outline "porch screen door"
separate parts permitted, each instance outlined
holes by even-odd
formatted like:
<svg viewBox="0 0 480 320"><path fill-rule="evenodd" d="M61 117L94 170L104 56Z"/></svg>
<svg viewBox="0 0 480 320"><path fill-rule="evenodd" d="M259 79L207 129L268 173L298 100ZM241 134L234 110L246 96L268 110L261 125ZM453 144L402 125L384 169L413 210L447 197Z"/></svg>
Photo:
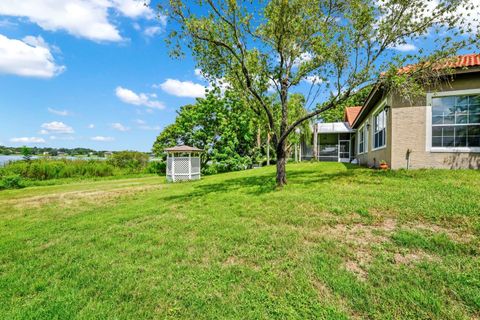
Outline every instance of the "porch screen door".
<svg viewBox="0 0 480 320"><path fill-rule="evenodd" d="M339 143L339 161L342 162L349 162L350 160L350 141L348 140L340 140Z"/></svg>

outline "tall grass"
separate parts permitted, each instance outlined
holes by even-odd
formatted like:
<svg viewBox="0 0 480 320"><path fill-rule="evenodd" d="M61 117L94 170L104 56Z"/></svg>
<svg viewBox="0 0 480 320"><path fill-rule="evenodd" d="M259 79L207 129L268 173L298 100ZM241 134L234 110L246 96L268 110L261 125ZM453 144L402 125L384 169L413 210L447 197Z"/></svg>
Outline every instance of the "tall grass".
<svg viewBox="0 0 480 320"><path fill-rule="evenodd" d="M0 169L0 176L18 175L25 179L38 180L43 180L78 177L104 177L132 173L132 170L122 169L117 167L105 161L93 160L73 160L63 159L59 160L43 159L37 159L39 160L25 161L17 161L9 163L5 167Z"/></svg>

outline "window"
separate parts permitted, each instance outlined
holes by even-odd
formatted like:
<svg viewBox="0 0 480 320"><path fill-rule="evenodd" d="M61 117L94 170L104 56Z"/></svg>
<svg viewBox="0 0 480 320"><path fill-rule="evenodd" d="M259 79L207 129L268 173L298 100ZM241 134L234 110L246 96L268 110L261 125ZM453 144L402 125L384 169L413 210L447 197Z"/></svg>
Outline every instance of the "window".
<svg viewBox="0 0 480 320"><path fill-rule="evenodd" d="M437 97L432 97L432 147L452 148L457 147L480 147L480 95L464 95Z"/></svg>
<svg viewBox="0 0 480 320"><path fill-rule="evenodd" d="M365 134L366 126L364 126L359 130L358 143L358 153L360 154L365 152L366 151L365 148L366 145L365 140L366 132Z"/></svg>
<svg viewBox="0 0 480 320"><path fill-rule="evenodd" d="M385 108L378 113L374 116L374 149L380 148L386 145L386 123L387 119L386 110Z"/></svg>

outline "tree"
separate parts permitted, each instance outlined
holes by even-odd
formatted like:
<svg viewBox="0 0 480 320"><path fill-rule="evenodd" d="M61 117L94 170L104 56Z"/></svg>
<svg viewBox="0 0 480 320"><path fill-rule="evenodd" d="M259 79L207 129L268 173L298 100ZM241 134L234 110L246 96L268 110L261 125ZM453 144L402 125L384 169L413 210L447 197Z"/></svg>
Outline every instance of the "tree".
<svg viewBox="0 0 480 320"><path fill-rule="evenodd" d="M265 115L275 148L277 159L276 185L281 186L287 182L285 168L288 137L297 126L346 101L354 93L367 84L387 85L389 90L402 90L409 93L422 90L419 81L429 81L438 59L447 58L473 41L472 24L461 10L475 14L473 5L469 5L469 0L381 0L272 0L267 2L204 0L169 0L167 5L158 8L172 20L169 41L172 57L181 57L186 49L191 50L198 66L212 83L221 79L240 92L247 94L258 102L249 106L258 116ZM291 115L288 102L294 89L303 86L307 82L311 84L304 106L310 112L295 118ZM436 41L431 50L420 49L414 54L397 53L394 48L428 36ZM407 62L421 62L422 67L409 74L399 74L396 70ZM269 101L269 88L277 92L281 110L277 115ZM381 71L387 72L379 78Z"/></svg>
<svg viewBox="0 0 480 320"><path fill-rule="evenodd" d="M166 147L171 147L181 143L197 147L206 151L202 154L202 167L211 172L239 170L252 164L259 152L257 145L257 133L258 123L252 111L246 112L247 108L243 105L244 101L233 92L228 90L222 95L217 91L210 91L205 98L197 99L195 104L182 106L179 111L174 123L166 127L157 138L153 146L154 153L160 155Z"/></svg>
<svg viewBox="0 0 480 320"><path fill-rule="evenodd" d="M30 161L32 156L32 152L31 149L25 146L24 145L21 149L21 153L23 157L23 160L28 161Z"/></svg>
<svg viewBox="0 0 480 320"><path fill-rule="evenodd" d="M348 107L358 106L362 106L371 90L373 86L366 86L354 94L351 95L348 99L332 108L325 111L320 114L319 117L323 122L339 122L343 121L345 109Z"/></svg>

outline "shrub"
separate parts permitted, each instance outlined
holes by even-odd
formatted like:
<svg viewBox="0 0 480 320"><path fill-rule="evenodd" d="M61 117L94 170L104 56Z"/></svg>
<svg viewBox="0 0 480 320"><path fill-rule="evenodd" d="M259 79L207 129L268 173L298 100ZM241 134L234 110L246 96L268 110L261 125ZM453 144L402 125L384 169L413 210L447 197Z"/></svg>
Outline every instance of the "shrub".
<svg viewBox="0 0 480 320"><path fill-rule="evenodd" d="M166 174L166 163L162 161L153 161L149 163L146 169L146 172L155 174L162 175Z"/></svg>
<svg viewBox="0 0 480 320"><path fill-rule="evenodd" d="M116 167L129 170L132 172L139 172L147 167L149 156L145 153L133 151L122 151L114 153L109 159L108 162Z"/></svg>
<svg viewBox="0 0 480 320"><path fill-rule="evenodd" d="M0 181L0 189L17 189L25 187L25 185L20 175L6 175L8 176L3 176Z"/></svg>

